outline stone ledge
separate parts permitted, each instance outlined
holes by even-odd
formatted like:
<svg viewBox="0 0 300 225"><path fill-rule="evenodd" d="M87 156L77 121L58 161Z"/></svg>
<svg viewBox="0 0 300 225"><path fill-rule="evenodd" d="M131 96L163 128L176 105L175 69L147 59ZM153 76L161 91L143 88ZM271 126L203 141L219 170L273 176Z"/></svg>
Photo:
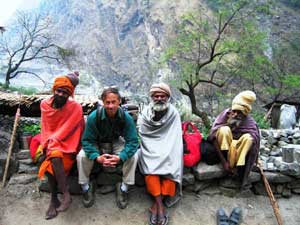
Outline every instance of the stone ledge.
<svg viewBox="0 0 300 225"><path fill-rule="evenodd" d="M225 173L223 169L221 164L211 165L207 165L207 164L203 162L199 162L193 169L194 174L196 179L200 181L212 179L220 178L225 176Z"/></svg>
<svg viewBox="0 0 300 225"><path fill-rule="evenodd" d="M37 174L16 174L18 175L14 175L10 178L9 183L9 185L22 184L27 184L31 183L36 180L38 179Z"/></svg>

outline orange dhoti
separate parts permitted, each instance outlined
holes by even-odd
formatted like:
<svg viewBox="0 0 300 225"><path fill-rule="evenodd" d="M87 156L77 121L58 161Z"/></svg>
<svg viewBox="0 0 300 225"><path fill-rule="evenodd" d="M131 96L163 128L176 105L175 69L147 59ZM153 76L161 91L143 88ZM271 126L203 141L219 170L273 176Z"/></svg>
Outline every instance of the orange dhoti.
<svg viewBox="0 0 300 225"><path fill-rule="evenodd" d="M145 178L146 186L147 190L151 195L155 197L161 195L167 196L166 195L170 196L174 196L176 191L176 182L167 178L164 178L158 175L146 175Z"/></svg>
<svg viewBox="0 0 300 225"><path fill-rule="evenodd" d="M71 170L76 158L75 158L74 154L70 153L62 153L61 151L55 150L54 152L53 150L43 162L40 167L38 175L40 179L42 179L45 173L46 172L47 172L54 176L54 174L51 161L52 158L62 158L63 165L64 167L65 175L68 175L70 171Z"/></svg>

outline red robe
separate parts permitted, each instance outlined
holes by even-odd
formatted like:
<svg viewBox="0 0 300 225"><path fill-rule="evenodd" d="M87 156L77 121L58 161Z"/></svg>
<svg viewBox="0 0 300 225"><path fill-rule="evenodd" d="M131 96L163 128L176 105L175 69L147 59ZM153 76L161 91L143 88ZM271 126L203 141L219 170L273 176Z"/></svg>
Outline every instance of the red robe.
<svg viewBox="0 0 300 225"><path fill-rule="evenodd" d="M39 173L39 177L43 176L46 170L52 174L53 174L51 165L50 160L53 157L59 157L63 158L64 165L66 173L68 173L72 166L75 160L75 156L80 149L80 142L84 127L84 123L83 114L82 108L80 104L72 100L67 100L66 104L60 109L55 109L52 107L53 97L42 101L41 104L41 144L43 148L47 158L42 164Z"/></svg>

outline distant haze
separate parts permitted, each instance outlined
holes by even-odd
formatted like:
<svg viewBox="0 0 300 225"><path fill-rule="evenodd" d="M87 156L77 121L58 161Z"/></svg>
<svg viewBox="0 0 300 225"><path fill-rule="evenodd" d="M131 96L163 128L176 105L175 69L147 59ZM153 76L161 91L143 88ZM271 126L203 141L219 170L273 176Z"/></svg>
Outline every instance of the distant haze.
<svg viewBox="0 0 300 225"><path fill-rule="evenodd" d="M11 16L18 10L26 10L31 9L37 7L40 1L41 0L6 0L8 1L3 1L1 2L0 13L0 26L6 26Z"/></svg>

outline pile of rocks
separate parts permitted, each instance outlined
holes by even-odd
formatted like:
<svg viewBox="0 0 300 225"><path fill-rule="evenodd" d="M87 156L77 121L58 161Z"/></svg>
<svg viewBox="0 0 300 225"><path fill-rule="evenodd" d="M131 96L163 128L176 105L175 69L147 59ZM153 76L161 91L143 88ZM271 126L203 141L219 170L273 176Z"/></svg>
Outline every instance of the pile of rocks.
<svg viewBox="0 0 300 225"><path fill-rule="evenodd" d="M278 196L289 197L293 194L300 194L300 168L299 164L300 140L300 130L261 130L261 144L259 161L264 171L264 174L269 182L274 194ZM225 194L231 196L239 195L240 182L230 177L226 176L221 165L219 164L211 166L200 161L194 168L184 168L183 185L183 190L190 191L199 194ZM37 180L38 167L32 162L28 148L22 142L20 137L19 142L14 150L15 169L11 171L10 176L9 185L23 185ZM114 191L115 183L121 180L121 170L114 173L101 173L96 179L99 187L98 192L103 194ZM261 179L261 175L256 167L250 174L250 181L252 184L252 193L266 195L265 189ZM78 194L81 192L75 170L74 175L69 177L69 181L71 189L71 193ZM140 186L144 185L144 179L137 170L136 177L136 185ZM47 181L42 181L39 187L42 190L48 190ZM12 123L14 118L9 119L5 117L5 121ZM9 137L11 129L6 129L6 136ZM31 120L26 120L22 122L31 123ZM4 139L7 143L8 138Z"/></svg>

